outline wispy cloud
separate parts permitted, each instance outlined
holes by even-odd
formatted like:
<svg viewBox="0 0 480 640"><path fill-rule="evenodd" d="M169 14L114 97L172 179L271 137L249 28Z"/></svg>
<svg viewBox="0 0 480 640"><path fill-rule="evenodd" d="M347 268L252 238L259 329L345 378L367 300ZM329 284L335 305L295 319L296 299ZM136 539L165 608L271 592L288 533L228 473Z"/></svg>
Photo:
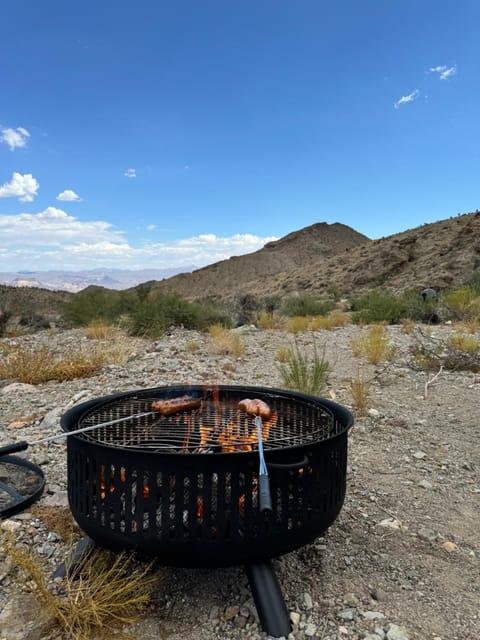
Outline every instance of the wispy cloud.
<svg viewBox="0 0 480 640"><path fill-rule="evenodd" d="M11 180L0 187L0 198L17 197L20 202L32 202L40 186L37 180L30 174L22 174L14 172Z"/></svg>
<svg viewBox="0 0 480 640"><path fill-rule="evenodd" d="M125 176L129 178L135 178L137 177L135 168L129 168L125 170L124 175Z"/></svg>
<svg viewBox="0 0 480 640"><path fill-rule="evenodd" d="M413 92L405 96L403 96L395 102L394 101L394 105L395 109L398 109L401 105L406 104L413 101L420 96L420 92L417 88Z"/></svg>
<svg viewBox="0 0 480 640"><path fill-rule="evenodd" d="M437 65L439 66L431 67L429 70L430 73L437 73L440 80L446 80L452 77L457 74L457 69L456 65L449 67L445 65Z"/></svg>
<svg viewBox="0 0 480 640"><path fill-rule="evenodd" d="M194 264L200 267L232 256L254 252L277 237L261 237L248 233L222 237L212 234L205 234L164 243L152 243L135 246L129 242L124 232L105 221L82 221L55 207L50 207L37 214L0 215L0 271L61 269L66 270L78 270L88 268L121 268L125 269L181 267Z"/></svg>
<svg viewBox="0 0 480 640"><path fill-rule="evenodd" d="M20 147L25 147L31 134L24 127L19 127L15 129L9 128L4 128L0 129L0 142L7 144L12 151Z"/></svg>
<svg viewBox="0 0 480 640"><path fill-rule="evenodd" d="M65 201L70 202L81 201L81 198L72 190L68 189L61 192L63 193L58 194L56 199L60 201Z"/></svg>

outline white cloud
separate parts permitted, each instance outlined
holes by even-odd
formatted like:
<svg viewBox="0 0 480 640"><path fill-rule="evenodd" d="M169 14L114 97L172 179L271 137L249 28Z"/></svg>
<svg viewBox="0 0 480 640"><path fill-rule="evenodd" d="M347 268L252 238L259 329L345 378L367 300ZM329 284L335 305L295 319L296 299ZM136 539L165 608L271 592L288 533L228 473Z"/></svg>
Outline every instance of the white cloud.
<svg viewBox="0 0 480 640"><path fill-rule="evenodd" d="M129 168L125 170L124 175L125 176L129 178L136 178L136 169L134 168Z"/></svg>
<svg viewBox="0 0 480 640"><path fill-rule="evenodd" d="M155 224L150 224L147 226L147 230L152 231L155 229L156 229L157 225Z"/></svg>
<svg viewBox="0 0 480 640"><path fill-rule="evenodd" d="M59 269L64 270L75 270L97 268L120 268L124 269L189 267L193 264L199 267L237 255L253 252L263 247L267 242L277 239L273 236L264 238L251 234L237 234L221 238L213 233L160 243L151 243L135 246L125 237L125 233L104 221L82 221L55 207L49 207L43 211L35 214L0 215L0 271L35 270Z"/></svg>
<svg viewBox="0 0 480 640"><path fill-rule="evenodd" d="M69 202L80 201L81 199L73 190L67 189L58 195L56 199L60 201L67 201Z"/></svg>
<svg viewBox="0 0 480 640"><path fill-rule="evenodd" d="M18 147L25 147L30 136L30 134L24 127L19 127L15 129L10 128L0 129L0 142L7 144L12 151Z"/></svg>
<svg viewBox="0 0 480 640"><path fill-rule="evenodd" d="M32 174L21 174L14 171L11 181L5 184L0 187L0 198L13 197L18 197L20 202L32 202L37 193L40 185L35 178L33 178Z"/></svg>
<svg viewBox="0 0 480 640"><path fill-rule="evenodd" d="M394 107L397 109L403 104L405 104L414 101L420 95L420 91L417 89L411 93L405 96L403 96L398 100L394 103Z"/></svg>
<svg viewBox="0 0 480 640"><path fill-rule="evenodd" d="M451 67L447 67L446 65L439 65L431 68L428 70L432 73L439 73L439 80L445 80L457 74L457 70L456 64Z"/></svg>

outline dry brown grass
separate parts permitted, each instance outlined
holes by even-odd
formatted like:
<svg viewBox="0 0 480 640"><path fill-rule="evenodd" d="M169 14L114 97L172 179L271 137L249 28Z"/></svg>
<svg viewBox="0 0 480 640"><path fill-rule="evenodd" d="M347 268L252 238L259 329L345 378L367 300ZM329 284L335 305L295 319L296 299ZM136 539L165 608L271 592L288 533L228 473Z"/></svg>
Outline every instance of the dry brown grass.
<svg viewBox="0 0 480 640"><path fill-rule="evenodd" d="M286 330L290 333L296 334L297 333L304 332L310 329L311 318L306 316L294 316L287 319L286 326Z"/></svg>
<svg viewBox="0 0 480 640"><path fill-rule="evenodd" d="M85 327L84 331L85 335L88 339L97 340L111 340L115 339L120 331L118 327L110 323L100 319L94 319Z"/></svg>
<svg viewBox="0 0 480 640"><path fill-rule="evenodd" d="M335 310L325 316L315 316L311 318L310 328L315 331L320 329L327 330L332 330L337 327L345 326L351 323L351 315L345 311Z"/></svg>
<svg viewBox="0 0 480 640"><path fill-rule="evenodd" d="M377 364L382 361L392 360L395 355L395 348L389 344L387 331L383 325L372 325L367 332L359 336L352 338L351 343L353 354L357 357L365 357L370 364Z"/></svg>
<svg viewBox="0 0 480 640"><path fill-rule="evenodd" d="M282 346L277 349L276 356L276 360L281 363L285 363L288 362L291 356L292 352L291 347L283 346Z"/></svg>
<svg viewBox="0 0 480 640"><path fill-rule="evenodd" d="M269 330L282 330L285 326L285 319L275 313L267 313L266 311L262 311L259 316L256 322L256 326L262 329Z"/></svg>
<svg viewBox="0 0 480 640"><path fill-rule="evenodd" d="M448 340L448 345L454 350L472 354L476 353L480 351L480 340L476 339L473 335L469 335L458 333L452 335Z"/></svg>
<svg viewBox="0 0 480 640"><path fill-rule="evenodd" d="M185 344L185 349L186 353L193 354L197 353L200 349L200 347L199 343L195 340L187 340Z"/></svg>
<svg viewBox="0 0 480 640"><path fill-rule="evenodd" d="M353 406L356 416L361 417L365 415L368 406L370 387L370 381L365 376L363 369L359 367L355 377L351 379L350 388Z"/></svg>
<svg viewBox="0 0 480 640"><path fill-rule="evenodd" d="M149 601L153 592L159 584L160 574L152 570L152 565L138 566L133 556L125 553L116 555L111 552L95 549L80 563L71 568L61 584L48 582L41 562L32 552L15 545L12 538L7 538L3 545L3 549L16 568L16 573L11 577L23 586L30 584L37 600L45 614L55 621L64 638L71 640L83 640L94 637L99 640L108 639L113 633L117 638L128 637L123 628L138 621L143 608Z"/></svg>
<svg viewBox="0 0 480 640"><path fill-rule="evenodd" d="M453 324L454 330L461 333L475 334L480 332L480 320L471 320L469 321L460 321Z"/></svg>
<svg viewBox="0 0 480 640"><path fill-rule="evenodd" d="M232 355L236 357L241 357L245 352L245 346L244 342L239 334L232 331L220 324L216 324L209 327L209 334L211 338L211 345L214 352L223 355Z"/></svg>
<svg viewBox="0 0 480 640"><path fill-rule="evenodd" d="M126 336L111 342L89 345L88 348L80 347L61 356L52 349L46 346L39 347L4 344L0 346L2 358L0 362L0 378L10 378L31 384L40 384L51 380L66 381L95 375L104 364L124 364L132 348Z"/></svg>

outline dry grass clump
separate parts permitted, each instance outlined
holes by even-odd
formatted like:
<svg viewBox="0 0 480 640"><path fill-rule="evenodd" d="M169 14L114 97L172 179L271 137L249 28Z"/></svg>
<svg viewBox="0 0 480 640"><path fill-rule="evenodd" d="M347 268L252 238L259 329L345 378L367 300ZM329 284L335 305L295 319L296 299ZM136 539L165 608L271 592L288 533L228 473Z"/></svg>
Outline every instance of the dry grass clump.
<svg viewBox="0 0 480 640"><path fill-rule="evenodd" d="M44 613L54 620L64 638L71 640L83 640L94 637L99 640L103 640L114 634L117 638L128 637L122 628L138 621L143 608L149 601L159 582L160 573L152 571L152 564L141 567L136 565L134 557L125 553L117 554L95 548L82 562L70 568L62 583L50 583L46 577L40 560L30 551L25 550L14 544L13 539L7 539L3 546L6 554L10 557L17 569L17 573L13 578L23 585L30 582L36 598Z"/></svg>
<svg viewBox="0 0 480 640"><path fill-rule="evenodd" d="M90 321L84 329L85 336L89 339L94 340L112 340L116 338L120 331L118 327L102 319L95 319Z"/></svg>
<svg viewBox="0 0 480 640"><path fill-rule="evenodd" d="M480 371L480 341L473 336L462 334L454 334L447 340L435 337L429 334L417 327L414 337L415 341L411 348L411 352L413 356L415 364L420 368L425 369L436 369L442 367L448 370L464 370L476 373Z"/></svg>
<svg viewBox="0 0 480 640"><path fill-rule="evenodd" d="M90 345L87 349L80 347L61 356L52 349L46 346L23 346L4 344L0 346L0 378L12 378L28 384L40 384L51 380L64 381L87 377L95 375L104 364L124 364L131 350L130 343L125 339L120 339L111 343Z"/></svg>
<svg viewBox="0 0 480 640"><path fill-rule="evenodd" d="M65 358L61 358L48 347L16 347L9 345L1 345L3 358L0 362L0 378L13 378L28 384L40 384L52 380L65 381L94 375L102 365L102 361L92 353L88 354L78 351L69 353Z"/></svg>
<svg viewBox="0 0 480 640"><path fill-rule="evenodd" d="M359 368L355 377L351 379L350 385L353 407L356 415L359 417L365 416L368 404L370 388L370 381L365 376L363 369Z"/></svg>
<svg viewBox="0 0 480 640"><path fill-rule="evenodd" d="M473 336L459 333L451 335L448 341L448 345L454 350L469 353L476 353L480 351L480 341Z"/></svg>
<svg viewBox="0 0 480 640"><path fill-rule="evenodd" d="M324 316L314 316L311 320L310 327L314 332L321 329L326 330L333 330L334 328L346 326L351 323L351 315L345 311L335 310Z"/></svg>
<svg viewBox="0 0 480 640"><path fill-rule="evenodd" d="M372 325L367 332L357 337L352 338L351 343L353 354L357 357L365 357L370 364L377 364L382 361L392 360L395 355L395 348L389 344L387 331L383 325Z"/></svg>
<svg viewBox="0 0 480 640"><path fill-rule="evenodd" d="M291 351L291 347L282 346L277 349L276 356L277 361L281 363L286 363L290 359Z"/></svg>
<svg viewBox="0 0 480 640"><path fill-rule="evenodd" d="M195 340L187 340L185 344L185 349L186 353L192 354L196 353L200 350L200 346L198 342Z"/></svg>
<svg viewBox="0 0 480 640"><path fill-rule="evenodd" d="M215 353L223 355L232 355L236 357L241 357L245 352L245 346L244 342L239 334L231 331L223 325L219 324L214 324L208 329L211 340L212 349L213 349Z"/></svg>
<svg viewBox="0 0 480 640"><path fill-rule="evenodd" d="M480 320L474 320L462 321L457 322L453 324L453 329L458 332L461 333L475 334L480 332Z"/></svg>
<svg viewBox="0 0 480 640"><path fill-rule="evenodd" d="M330 371L330 365L325 356L325 347L324 345L320 354L314 341L311 352L301 351L297 344L290 346L286 355L286 361L277 363L277 368L281 377L282 385L286 388L314 395L320 395L325 389Z"/></svg>
<svg viewBox="0 0 480 640"><path fill-rule="evenodd" d="M406 335L411 335L413 332L416 324L415 321L409 318L403 318L401 322L402 329L402 333Z"/></svg>
<svg viewBox="0 0 480 640"><path fill-rule="evenodd" d="M297 333L304 332L310 329L311 322L311 318L307 316L295 316L288 319L286 323L286 330L290 333L296 334Z"/></svg>
<svg viewBox="0 0 480 640"><path fill-rule="evenodd" d="M256 321L256 326L262 329L269 330L274 330L283 329L285 325L285 319L275 313L269 313L266 311L262 311Z"/></svg>

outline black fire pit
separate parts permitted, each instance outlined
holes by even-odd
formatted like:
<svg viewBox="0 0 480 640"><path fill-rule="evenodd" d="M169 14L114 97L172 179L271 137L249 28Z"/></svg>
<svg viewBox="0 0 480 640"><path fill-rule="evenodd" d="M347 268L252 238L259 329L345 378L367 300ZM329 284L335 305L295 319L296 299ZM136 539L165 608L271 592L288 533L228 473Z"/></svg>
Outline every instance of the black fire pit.
<svg viewBox="0 0 480 640"><path fill-rule="evenodd" d="M95 543L116 550L129 549L157 558L164 565L187 567L216 567L245 563L261 621L270 635L287 635L290 628L285 606L269 560L305 545L323 533L335 520L343 504L346 486L347 436L354 419L346 409L328 400L295 392L259 387L223 386L207 388L200 386L170 386L112 395L78 405L62 416L62 429L68 431L114 421L118 422L68 438L68 492L71 511L79 525ZM246 397L265 401L273 411L272 418L263 423L263 450L270 480L271 511L261 511L258 497L259 455L254 418L239 411L238 402ZM185 395L201 400L200 406L166 416L151 411L152 401L177 398Z"/></svg>

